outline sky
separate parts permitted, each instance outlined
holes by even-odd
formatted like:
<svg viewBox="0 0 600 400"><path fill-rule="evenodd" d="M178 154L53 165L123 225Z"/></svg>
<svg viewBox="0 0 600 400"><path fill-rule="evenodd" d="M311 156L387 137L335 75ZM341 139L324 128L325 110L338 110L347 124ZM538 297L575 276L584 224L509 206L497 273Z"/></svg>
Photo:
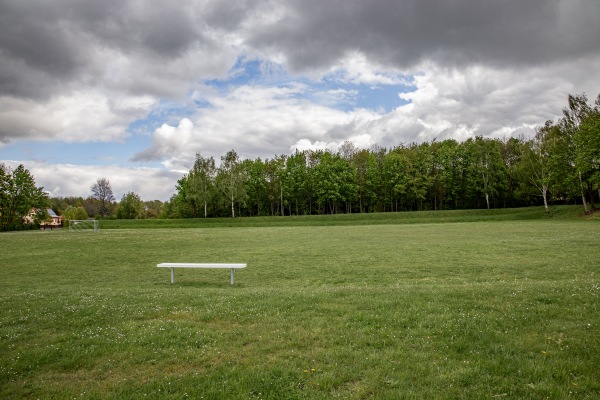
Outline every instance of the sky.
<svg viewBox="0 0 600 400"><path fill-rule="evenodd" d="M265 0L102 0L0 0L0 162L13 168L22 163L51 197L91 196L91 186L101 177L110 181L116 200L132 190L144 200L168 200L176 191L176 182L191 168L197 153L218 160L233 148L242 159L267 159L309 149L336 149L347 140L358 148L385 147L447 139L462 141L475 136L498 138L531 136L537 126L559 118L570 94L586 93L591 101L600 93L600 1L596 0Z"/></svg>

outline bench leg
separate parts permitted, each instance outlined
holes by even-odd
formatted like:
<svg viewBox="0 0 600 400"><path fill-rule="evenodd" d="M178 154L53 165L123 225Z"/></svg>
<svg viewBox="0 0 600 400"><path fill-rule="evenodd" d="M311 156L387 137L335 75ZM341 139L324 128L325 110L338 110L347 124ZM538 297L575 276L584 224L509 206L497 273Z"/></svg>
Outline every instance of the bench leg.
<svg viewBox="0 0 600 400"><path fill-rule="evenodd" d="M170 268L171 272L171 284L175 283L174 282L174 268L172 268L174 267Z"/></svg>
<svg viewBox="0 0 600 400"><path fill-rule="evenodd" d="M234 285L234 270L235 269L231 268L230 273L231 278L230 279L231 285Z"/></svg>

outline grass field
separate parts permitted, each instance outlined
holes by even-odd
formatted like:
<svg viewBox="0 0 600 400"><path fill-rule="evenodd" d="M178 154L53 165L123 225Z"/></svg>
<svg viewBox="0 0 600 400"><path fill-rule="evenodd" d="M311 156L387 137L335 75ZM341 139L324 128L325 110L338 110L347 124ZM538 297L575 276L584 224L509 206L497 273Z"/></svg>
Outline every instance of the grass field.
<svg viewBox="0 0 600 400"><path fill-rule="evenodd" d="M83 399L163 398L226 399L329 399L333 398L418 399L594 399L600 397L600 230L599 220L509 218L491 221L428 223L336 224L253 226L200 228L103 229L99 232L19 232L0 234L0 398ZM155 268L158 262L247 262L249 267L236 273L236 285L230 287L228 270L176 270L176 282L171 286L168 269Z"/></svg>
<svg viewBox="0 0 600 400"><path fill-rule="evenodd" d="M323 215L272 217L216 218L124 220L101 220L102 229L145 229L168 228L202 228L225 227L264 227L287 226L323 226L356 225L407 224L498 221L520 220L561 219L577 219L582 210L580 206L555 206L551 208L552 212L548 215L539 207L527 207L515 209L467 210L426 211L412 212L382 213L366 213ZM596 213L587 218L599 218L600 214Z"/></svg>

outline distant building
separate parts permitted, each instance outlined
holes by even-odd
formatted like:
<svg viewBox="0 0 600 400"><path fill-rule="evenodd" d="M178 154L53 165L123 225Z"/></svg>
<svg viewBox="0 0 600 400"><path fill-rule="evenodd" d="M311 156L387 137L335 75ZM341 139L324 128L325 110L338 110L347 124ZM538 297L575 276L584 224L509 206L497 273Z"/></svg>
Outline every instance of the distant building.
<svg viewBox="0 0 600 400"><path fill-rule="evenodd" d="M40 228L45 230L47 228L53 229L54 228L62 227L62 216L57 215L52 209L48 208L46 211L50 219L44 221L40 221ZM28 215L24 219L25 224L33 224L40 210L36 208L33 208Z"/></svg>

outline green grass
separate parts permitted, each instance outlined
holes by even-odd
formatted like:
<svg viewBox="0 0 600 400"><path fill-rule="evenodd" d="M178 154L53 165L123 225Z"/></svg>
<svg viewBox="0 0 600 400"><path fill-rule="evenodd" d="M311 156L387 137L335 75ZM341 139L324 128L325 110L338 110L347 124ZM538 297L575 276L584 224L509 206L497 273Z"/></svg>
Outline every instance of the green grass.
<svg viewBox="0 0 600 400"><path fill-rule="evenodd" d="M550 218L495 221L366 225L237 227L205 229L115 229L96 232L15 232L0 235L0 398L104 398L305 399L360 398L395 399L596 398L600 397L600 226L596 220ZM236 273L236 286L229 286L228 270L176 270L176 284L170 285L169 270L156 268L157 262L247 262L249 267Z"/></svg>
<svg viewBox="0 0 600 400"><path fill-rule="evenodd" d="M263 227L286 226L323 226L346 225L407 224L492 221L556 219L578 219L582 211L582 206L553 206L547 215L541 207L528 207L512 209L450 210L410 212L382 213L365 213L303 216L224 218L171 219L127 220L101 220L101 229L149 229L172 228L203 228L226 227Z"/></svg>

